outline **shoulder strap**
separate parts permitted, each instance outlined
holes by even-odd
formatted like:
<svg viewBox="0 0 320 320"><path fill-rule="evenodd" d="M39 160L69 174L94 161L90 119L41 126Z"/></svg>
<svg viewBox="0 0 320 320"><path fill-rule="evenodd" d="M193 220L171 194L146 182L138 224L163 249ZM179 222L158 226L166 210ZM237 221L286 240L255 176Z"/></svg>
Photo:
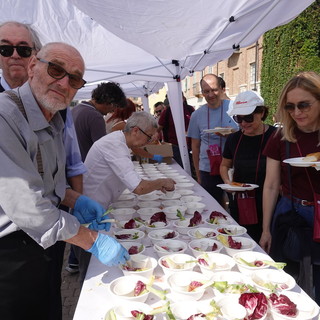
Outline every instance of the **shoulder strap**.
<svg viewBox="0 0 320 320"><path fill-rule="evenodd" d="M5 92L17 106L27 121L28 121L27 115L25 109L21 100L20 97L15 94L12 90L7 90L9 91L5 91ZM43 178L44 173L43 166L42 158L39 143L38 145L36 158L37 160L38 171L42 178Z"/></svg>
<svg viewBox="0 0 320 320"><path fill-rule="evenodd" d="M292 195L292 186L291 173L291 169L290 164L286 163L288 175L289 187L290 195L292 210L294 210L294 207ZM286 157L289 158L290 158L290 142L286 140Z"/></svg>

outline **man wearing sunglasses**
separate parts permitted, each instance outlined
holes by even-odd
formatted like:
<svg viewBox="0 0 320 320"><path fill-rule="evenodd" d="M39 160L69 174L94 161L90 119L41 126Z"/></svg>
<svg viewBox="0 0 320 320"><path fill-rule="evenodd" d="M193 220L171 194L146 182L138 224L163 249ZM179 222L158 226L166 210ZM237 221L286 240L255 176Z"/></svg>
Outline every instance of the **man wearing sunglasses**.
<svg viewBox="0 0 320 320"><path fill-rule="evenodd" d="M0 94L0 132L1 136L0 173L1 178L0 191L0 301L1 317L6 320L31 319L37 320L52 319L52 296L50 274L50 266L54 257L48 257L45 249L62 240L79 246L93 254L103 263L111 266L123 263L129 258L128 252L113 238L93 230L108 230L111 225L99 224L106 208L87 197L80 194L67 187L65 172L65 154L63 142L63 132L64 124L58 112L68 106L79 88L83 85L84 62L80 54L74 47L61 43L50 43L43 47L36 55L31 57L28 67L29 78L27 82L13 91L17 99L5 93ZM57 208L60 203L75 209L72 215ZM90 223L89 229L79 224ZM40 150L40 159L36 154Z"/></svg>

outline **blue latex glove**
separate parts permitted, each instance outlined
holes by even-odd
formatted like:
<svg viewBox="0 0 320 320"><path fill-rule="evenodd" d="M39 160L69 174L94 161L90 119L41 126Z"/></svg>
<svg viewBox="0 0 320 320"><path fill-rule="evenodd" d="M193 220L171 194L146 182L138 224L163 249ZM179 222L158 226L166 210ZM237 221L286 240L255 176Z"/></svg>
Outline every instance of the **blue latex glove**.
<svg viewBox="0 0 320 320"><path fill-rule="evenodd" d="M89 229L97 231L102 230L109 231L111 226L111 223L107 222L108 223L99 223L95 220L94 219L88 227ZM108 215L104 215L102 219L103 220L111 218Z"/></svg>
<svg viewBox="0 0 320 320"><path fill-rule="evenodd" d="M99 223L102 219L102 215L105 213L105 209L97 202L84 195L80 195L82 196L79 196L75 203L73 214L78 219L81 224L89 223L95 220Z"/></svg>
<svg viewBox="0 0 320 320"><path fill-rule="evenodd" d="M150 160L158 161L156 162L161 163L163 159L163 156L155 154L154 156L153 154L153 158Z"/></svg>
<svg viewBox="0 0 320 320"><path fill-rule="evenodd" d="M127 250L115 239L105 234L99 233L97 238L92 247L87 251L93 254L99 261L108 266L115 266L121 264L125 264L127 260L129 260L130 256Z"/></svg>

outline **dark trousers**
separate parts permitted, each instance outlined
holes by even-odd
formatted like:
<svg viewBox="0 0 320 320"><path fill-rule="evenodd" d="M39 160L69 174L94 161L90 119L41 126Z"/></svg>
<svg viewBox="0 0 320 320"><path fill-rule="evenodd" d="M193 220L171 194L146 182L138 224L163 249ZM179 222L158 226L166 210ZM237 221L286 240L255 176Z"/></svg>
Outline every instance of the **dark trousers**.
<svg viewBox="0 0 320 320"><path fill-rule="evenodd" d="M1 319L10 320L32 319L33 320L44 320L49 319L49 282L48 278L50 261L46 255L44 249L22 231L17 231L0 239L0 309Z"/></svg>
<svg viewBox="0 0 320 320"><path fill-rule="evenodd" d="M223 184L223 181L220 175L216 175L212 176L209 172L201 171L200 170L201 186L222 206L224 206L223 195L223 190L215 185L219 184Z"/></svg>

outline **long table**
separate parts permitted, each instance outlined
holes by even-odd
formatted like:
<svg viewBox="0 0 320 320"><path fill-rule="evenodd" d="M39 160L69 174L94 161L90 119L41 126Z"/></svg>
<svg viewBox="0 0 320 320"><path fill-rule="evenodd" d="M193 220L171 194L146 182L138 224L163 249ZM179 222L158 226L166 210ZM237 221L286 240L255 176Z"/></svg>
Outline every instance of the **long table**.
<svg viewBox="0 0 320 320"><path fill-rule="evenodd" d="M107 311L114 307L117 304L125 303L122 301L117 301L109 291L108 286L111 281L119 277L123 276L122 271L117 267L108 267L99 262L95 257L92 256L88 269L75 312L73 320L103 320ZM182 175L187 176L189 180L194 183L194 194L202 197L202 201L206 206L206 212L202 213L204 218L208 216L213 211L219 211L229 216L233 220L223 207L222 208L218 202L183 170L178 164L174 163L170 165L173 169L178 171ZM144 255L158 258L151 245L150 241L146 236L142 241L146 248ZM291 290L306 295L302 289L297 285ZM155 274L161 276L162 272L161 268L158 266L155 271ZM149 297L146 303L152 305L154 302L154 297L153 299ZM261 252L265 252L257 245L254 250ZM115 230L113 225L110 232ZM185 253L191 254L188 249ZM318 319L317 317L313 319Z"/></svg>

